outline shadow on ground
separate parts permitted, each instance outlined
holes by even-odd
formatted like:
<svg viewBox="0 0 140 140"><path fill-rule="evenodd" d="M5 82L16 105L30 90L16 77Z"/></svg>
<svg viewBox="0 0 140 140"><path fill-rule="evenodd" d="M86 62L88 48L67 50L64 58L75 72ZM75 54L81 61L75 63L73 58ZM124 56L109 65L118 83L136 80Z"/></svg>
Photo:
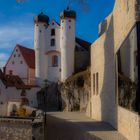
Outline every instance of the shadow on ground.
<svg viewBox="0 0 140 140"><path fill-rule="evenodd" d="M46 140L103 140L101 139L108 140L125 140L123 136L119 134L116 130L107 123L94 121L82 116L83 114L80 113L78 117L77 113L76 116L73 112L72 114L68 113L66 116L64 113L50 113L48 114L47 115L47 123L46 136Z"/></svg>

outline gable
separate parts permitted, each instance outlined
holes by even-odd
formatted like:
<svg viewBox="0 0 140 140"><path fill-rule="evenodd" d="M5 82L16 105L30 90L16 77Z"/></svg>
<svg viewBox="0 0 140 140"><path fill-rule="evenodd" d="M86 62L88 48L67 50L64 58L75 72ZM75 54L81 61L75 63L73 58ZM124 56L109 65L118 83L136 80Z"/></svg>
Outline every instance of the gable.
<svg viewBox="0 0 140 140"><path fill-rule="evenodd" d="M30 68L36 69L35 68L35 53L33 49L26 48L20 45L16 45L16 46L13 51L5 66L6 67L8 66L6 65L11 65L12 63L16 63L13 61L20 61L17 63L23 63L29 67Z"/></svg>
<svg viewBox="0 0 140 140"><path fill-rule="evenodd" d="M60 24L54 20L52 20L49 25L49 29L56 28L60 28Z"/></svg>
<svg viewBox="0 0 140 140"><path fill-rule="evenodd" d="M35 51L33 49L22 47L24 46L19 46L20 52L21 50L22 55L28 66L29 67L35 69Z"/></svg>
<svg viewBox="0 0 140 140"><path fill-rule="evenodd" d="M26 62L23 57L20 50L19 50L18 46L16 46L13 51L5 66L5 67L9 68L7 67L13 67L17 66L21 63L25 65L26 66L27 66Z"/></svg>

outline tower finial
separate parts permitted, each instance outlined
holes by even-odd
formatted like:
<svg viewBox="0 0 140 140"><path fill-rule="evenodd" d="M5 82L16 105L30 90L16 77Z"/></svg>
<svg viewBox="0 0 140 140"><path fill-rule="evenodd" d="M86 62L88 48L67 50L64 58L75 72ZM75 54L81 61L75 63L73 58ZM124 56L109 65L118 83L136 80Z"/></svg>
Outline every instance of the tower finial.
<svg viewBox="0 0 140 140"><path fill-rule="evenodd" d="M67 10L69 11L70 10L70 6L68 5L66 9Z"/></svg>

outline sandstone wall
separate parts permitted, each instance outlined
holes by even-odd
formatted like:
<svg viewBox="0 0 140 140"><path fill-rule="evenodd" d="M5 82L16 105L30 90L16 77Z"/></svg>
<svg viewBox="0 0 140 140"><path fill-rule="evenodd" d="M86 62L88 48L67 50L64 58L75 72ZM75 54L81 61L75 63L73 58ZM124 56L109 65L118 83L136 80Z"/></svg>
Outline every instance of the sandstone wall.
<svg viewBox="0 0 140 140"><path fill-rule="evenodd" d="M139 140L140 136L139 121L139 116L136 114L123 108L119 106L118 107L118 131L124 135L128 140Z"/></svg>
<svg viewBox="0 0 140 140"><path fill-rule="evenodd" d="M128 34L135 24L136 20L135 16L136 12L135 13L136 0L116 0L113 12L112 11L113 18L114 16L113 20L113 24L114 28L112 29L114 32L114 49L116 53L117 51L121 46L121 45L127 36Z"/></svg>
<svg viewBox="0 0 140 140"><path fill-rule="evenodd" d="M136 16L136 0L116 0L115 5L113 11L100 25L100 29L99 33L100 37L92 44L91 53L91 105L92 109L91 110L91 117L95 119L109 122L110 124L116 128L117 128L117 105L118 107L117 98L117 83L116 72L115 67L116 69L115 63L116 59L116 53L118 50L120 48L130 32L134 27L137 19ZM94 82L96 87L98 86L98 93L94 92ZM98 75L98 85L97 83L97 79L96 76L94 81L94 75Z"/></svg>
<svg viewBox="0 0 140 140"><path fill-rule="evenodd" d="M102 34L98 40L92 45L91 60L91 70L91 106L92 108L91 113L91 117L96 120L109 122L112 126L117 127L117 107L115 91L115 61L114 46L114 42L113 19L114 19L112 15L110 15L107 20L108 26L107 24L107 29L106 34ZM97 73L98 75L98 83L97 80ZM98 87L98 92L96 91L97 89Z"/></svg>

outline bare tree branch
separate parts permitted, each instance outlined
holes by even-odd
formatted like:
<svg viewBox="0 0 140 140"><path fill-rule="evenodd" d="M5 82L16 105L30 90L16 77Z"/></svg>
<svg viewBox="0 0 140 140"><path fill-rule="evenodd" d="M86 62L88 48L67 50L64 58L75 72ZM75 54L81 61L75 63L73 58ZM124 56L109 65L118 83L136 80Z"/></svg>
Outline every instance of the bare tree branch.
<svg viewBox="0 0 140 140"><path fill-rule="evenodd" d="M82 11L87 12L90 10L90 7L88 3L88 0L69 0L68 3L68 7L70 7L75 4L79 4L78 5Z"/></svg>
<svg viewBox="0 0 140 140"><path fill-rule="evenodd" d="M16 0L17 3L21 3L25 2L25 0Z"/></svg>

